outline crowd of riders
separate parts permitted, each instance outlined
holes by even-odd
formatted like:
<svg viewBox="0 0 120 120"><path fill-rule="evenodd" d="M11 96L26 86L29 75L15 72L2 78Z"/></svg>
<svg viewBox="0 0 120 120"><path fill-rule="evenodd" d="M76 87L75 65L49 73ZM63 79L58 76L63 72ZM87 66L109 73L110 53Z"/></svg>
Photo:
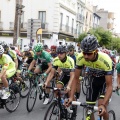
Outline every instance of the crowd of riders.
<svg viewBox="0 0 120 120"><path fill-rule="evenodd" d="M44 87L49 86L50 84L51 79L54 77L55 71L58 71L59 75L59 79L56 84L58 88L61 88L66 87L66 91L70 94L72 83L74 79L74 73L76 68L75 66L79 67L77 62L77 58L79 61L83 58L79 56L82 54L85 56L89 56L90 55L95 54L95 57L100 52L108 54L104 56L107 58L109 57L111 59L112 63L112 75L114 75L113 72L117 70L117 83L116 89L120 88L120 65L119 61L120 60L116 61L116 57L117 55L114 51L103 48L97 49L99 48L97 45L96 40L97 40L94 36L90 35L89 35L83 39L83 47L84 47L88 45L88 43L86 43L84 43L87 38L87 42L89 42L89 40L91 40L91 44L90 42L91 46L93 41L95 41L96 47L90 51L86 48L87 49L81 48L81 52L76 52L76 47L72 44L66 45L68 46L62 45L59 46L53 45L49 48L48 45L43 45L42 43L38 43L34 46L24 45L23 51L18 50L17 47L8 44L4 42L5 43L0 42L0 63L2 65L1 69L2 68L0 76L1 81L6 89L5 88L3 99L7 99L10 95L9 91L9 87L7 79L8 78L14 75L15 75L18 80L22 82L23 86L25 83L21 76L21 67L23 63L26 63L26 66L28 66L28 73L30 73L33 69L34 73L41 73L46 79L45 84L44 82ZM80 81L77 81L76 91L76 95L78 101L79 100L80 94ZM48 91L46 99L45 99L43 104L47 104L49 100L49 91ZM88 66L84 66L87 72L92 69ZM4 62L1 62L4 58ZM11 71L9 70L12 70L12 74L10 73ZM105 106L104 104L100 106ZM100 77L102 76L98 76L96 77ZM87 57L86 60L87 62Z"/></svg>

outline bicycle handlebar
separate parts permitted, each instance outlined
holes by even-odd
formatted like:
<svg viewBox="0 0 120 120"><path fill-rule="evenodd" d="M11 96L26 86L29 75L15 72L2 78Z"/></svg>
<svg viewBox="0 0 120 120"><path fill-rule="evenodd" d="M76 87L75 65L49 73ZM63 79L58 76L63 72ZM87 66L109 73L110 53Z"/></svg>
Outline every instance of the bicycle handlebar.
<svg viewBox="0 0 120 120"><path fill-rule="evenodd" d="M76 101L72 101L72 105L75 105L85 107L91 109L95 111L98 111L98 107L96 106L92 106L88 105L85 103L80 102Z"/></svg>

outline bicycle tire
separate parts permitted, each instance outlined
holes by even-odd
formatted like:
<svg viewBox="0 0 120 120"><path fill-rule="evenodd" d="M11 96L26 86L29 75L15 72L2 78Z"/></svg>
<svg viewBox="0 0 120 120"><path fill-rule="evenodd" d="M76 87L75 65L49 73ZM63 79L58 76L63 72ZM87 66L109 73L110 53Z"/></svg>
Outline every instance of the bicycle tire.
<svg viewBox="0 0 120 120"><path fill-rule="evenodd" d="M29 93L28 93L26 107L28 112L31 112L32 111L36 101L37 97L37 90L35 86L33 85L30 89ZM34 90L34 95L33 98L34 98L33 105L32 103L30 108L29 103L31 96L31 95Z"/></svg>
<svg viewBox="0 0 120 120"><path fill-rule="evenodd" d="M82 85L81 83L82 87L82 90L84 95L86 95L87 88L86 88L85 84L85 80L82 80Z"/></svg>
<svg viewBox="0 0 120 120"><path fill-rule="evenodd" d="M48 108L47 111L46 110L45 117L44 117L44 120L51 120L51 116L52 116L52 114L54 114L54 113L52 113L55 110L55 108L58 109L58 114L56 114L57 119L54 120L61 120L60 109L56 101L52 102ZM49 116L49 112L51 116ZM57 107L57 108L56 107ZM51 110L52 110L52 111ZM51 112L50 111L51 111ZM47 119L48 118L48 119Z"/></svg>
<svg viewBox="0 0 120 120"><path fill-rule="evenodd" d="M109 120L116 120L116 116L114 111L112 110L111 110L108 112L109 116ZM112 117L112 118L111 119L111 117Z"/></svg>
<svg viewBox="0 0 120 120"><path fill-rule="evenodd" d="M5 107L8 112L10 112L10 113L15 111L18 107L20 103L20 93L19 92L15 94L13 90L10 90L10 94L11 94L9 98L6 100ZM15 106L13 108L13 105L15 101L13 101L17 99L18 98L18 100ZM7 105L10 103L11 103L12 109L9 108L11 107ZM18 94L18 97L17 96Z"/></svg>
<svg viewBox="0 0 120 120"><path fill-rule="evenodd" d="M27 79L28 79L27 82L28 81L29 82L29 86L27 85L25 86L25 90L23 90L22 85L22 83L20 83L20 96L23 98L27 97L28 94L31 87L31 85L30 81L29 80L28 78L24 78ZM25 82L26 80L24 80ZM28 88L27 89L27 87L28 87ZM26 92L26 90L27 90L27 91Z"/></svg>

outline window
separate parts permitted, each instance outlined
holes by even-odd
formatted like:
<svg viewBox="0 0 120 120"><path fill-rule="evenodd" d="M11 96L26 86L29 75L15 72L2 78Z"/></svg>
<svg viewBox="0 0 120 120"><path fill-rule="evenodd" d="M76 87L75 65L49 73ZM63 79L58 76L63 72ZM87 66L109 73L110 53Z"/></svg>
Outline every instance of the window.
<svg viewBox="0 0 120 120"><path fill-rule="evenodd" d="M74 19L72 19L72 33L73 33L74 21Z"/></svg>
<svg viewBox="0 0 120 120"><path fill-rule="evenodd" d="M39 11L39 14L38 19L42 20L41 21L41 23L45 23L46 21L46 11Z"/></svg>
<svg viewBox="0 0 120 120"><path fill-rule="evenodd" d="M24 12L22 12L21 19L21 28L24 28L24 24L23 26L24 22Z"/></svg>
<svg viewBox="0 0 120 120"><path fill-rule="evenodd" d="M66 16L66 26L70 25L69 24L69 16Z"/></svg>
<svg viewBox="0 0 120 120"><path fill-rule="evenodd" d="M66 16L66 31L69 32L69 16Z"/></svg>
<svg viewBox="0 0 120 120"><path fill-rule="evenodd" d="M41 21L41 28L44 29L46 28L46 11L39 11L39 14L38 19L42 20Z"/></svg>
<svg viewBox="0 0 120 120"><path fill-rule="evenodd" d="M60 13L60 30L62 30L62 26L63 18L63 13Z"/></svg>

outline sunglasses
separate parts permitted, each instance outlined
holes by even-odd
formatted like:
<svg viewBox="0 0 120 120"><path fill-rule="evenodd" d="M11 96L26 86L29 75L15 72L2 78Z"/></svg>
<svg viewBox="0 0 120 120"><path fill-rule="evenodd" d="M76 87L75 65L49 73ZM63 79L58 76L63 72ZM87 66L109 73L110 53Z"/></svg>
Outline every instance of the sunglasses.
<svg viewBox="0 0 120 120"><path fill-rule="evenodd" d="M51 51L55 51L53 48Z"/></svg>
<svg viewBox="0 0 120 120"><path fill-rule="evenodd" d="M93 54L94 53L96 52L94 51L92 52L83 52L82 51L83 55L88 55L89 56Z"/></svg>

